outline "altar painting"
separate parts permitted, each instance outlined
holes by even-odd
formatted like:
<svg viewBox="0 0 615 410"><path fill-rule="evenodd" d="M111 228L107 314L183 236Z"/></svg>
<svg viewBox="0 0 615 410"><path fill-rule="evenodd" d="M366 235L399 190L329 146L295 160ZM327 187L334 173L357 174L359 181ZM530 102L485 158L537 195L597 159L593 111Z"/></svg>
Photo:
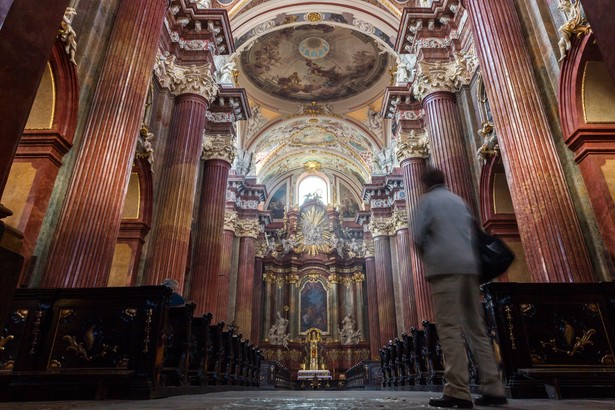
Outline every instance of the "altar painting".
<svg viewBox="0 0 615 410"><path fill-rule="evenodd" d="M319 281L312 282L308 280L300 291L300 332L304 333L313 328L319 329L324 333L328 333L328 308L327 304L328 298L328 294L323 284Z"/></svg>
<svg viewBox="0 0 615 410"><path fill-rule="evenodd" d="M267 210L271 211L271 215L272 219L282 219L284 215L284 209L287 203L287 185L285 184L278 189L272 197L269 203Z"/></svg>

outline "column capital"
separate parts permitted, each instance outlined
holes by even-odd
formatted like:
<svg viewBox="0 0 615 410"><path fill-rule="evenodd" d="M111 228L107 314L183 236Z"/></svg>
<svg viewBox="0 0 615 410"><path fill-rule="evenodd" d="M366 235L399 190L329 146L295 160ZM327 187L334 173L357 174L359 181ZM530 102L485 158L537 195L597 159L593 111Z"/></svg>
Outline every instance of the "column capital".
<svg viewBox="0 0 615 410"><path fill-rule="evenodd" d="M236 231L236 226L238 216L236 211L230 211L226 210L224 216L224 230L232 231L234 234Z"/></svg>
<svg viewBox="0 0 615 410"><path fill-rule="evenodd" d="M372 234L374 238L381 236L387 236L391 235L391 231L393 227L393 222L391 217L372 217L368 226L368 228Z"/></svg>
<svg viewBox="0 0 615 410"><path fill-rule="evenodd" d="M373 258L374 256L374 244L373 239L365 239L363 242L363 246L364 254L365 258Z"/></svg>
<svg viewBox="0 0 615 410"><path fill-rule="evenodd" d="M396 233L401 230L409 228L408 223L408 215L406 211L404 210L399 210L399 209L394 211L392 218L391 217L392 221L393 231Z"/></svg>
<svg viewBox="0 0 615 410"><path fill-rule="evenodd" d="M216 134L214 135L204 133L203 137L202 152L202 159L208 161L206 160L220 159L232 164L236 154L236 149L233 143L233 139L231 135Z"/></svg>
<svg viewBox="0 0 615 410"><path fill-rule="evenodd" d="M256 239L260 231L260 223L258 219L242 219L238 218L236 221L236 227L235 232L238 237L248 237Z"/></svg>
<svg viewBox="0 0 615 410"><path fill-rule="evenodd" d="M418 133L414 130L412 130L408 133L401 132L397 141L395 149L398 161L410 158L428 158L430 154L430 145L428 133L425 129L423 132Z"/></svg>
<svg viewBox="0 0 615 410"><path fill-rule="evenodd" d="M203 65L193 65L185 66L176 64L176 57L173 55L168 56L158 53L153 71L163 88L168 88L172 94L176 96L189 93L196 94L201 96L211 103L218 93L218 86L211 72L211 64L207 63Z"/></svg>
<svg viewBox="0 0 615 410"><path fill-rule="evenodd" d="M478 60L473 50L469 49L465 54L461 52L454 53L452 60L446 61L418 61L417 66L416 80L413 85L413 92L417 99L422 100L428 95L438 91L457 92L464 85L469 84L478 66Z"/></svg>

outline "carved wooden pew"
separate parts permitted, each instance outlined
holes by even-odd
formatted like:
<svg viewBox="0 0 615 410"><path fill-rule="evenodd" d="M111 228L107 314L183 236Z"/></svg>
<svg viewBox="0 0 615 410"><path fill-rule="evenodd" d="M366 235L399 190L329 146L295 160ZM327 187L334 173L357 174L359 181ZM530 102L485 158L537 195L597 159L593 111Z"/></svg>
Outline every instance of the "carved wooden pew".
<svg viewBox="0 0 615 410"><path fill-rule="evenodd" d="M190 353L188 376L191 385L197 386L206 385L207 383L207 360L208 356L207 351L209 343L209 329L212 317L212 313L208 313L200 317L196 317L192 318L192 341Z"/></svg>
<svg viewBox="0 0 615 410"><path fill-rule="evenodd" d="M222 337L224 325L224 322L219 322L218 324L210 325L209 330L207 353L207 375L208 385L213 385L211 386L222 384L223 380L224 364L224 351L222 341Z"/></svg>
<svg viewBox="0 0 615 410"><path fill-rule="evenodd" d="M4 400L43 399L51 397L82 398L150 398L155 389L160 386L164 352L164 341L163 334L166 328L168 302L171 292L169 288L162 286L145 286L130 288L49 289L18 289L15 294L9 319L3 326L1 342L4 348L0 353L0 398Z"/></svg>
<svg viewBox="0 0 615 410"><path fill-rule="evenodd" d="M424 352L428 370L427 383L430 385L443 385L443 375L444 371L442 353L438 338L435 324L428 321L423 321L424 333Z"/></svg>
<svg viewBox="0 0 615 410"><path fill-rule="evenodd" d="M192 331L193 313L196 306L195 302L189 302L182 306L175 306L168 308L167 325L165 332L165 345L163 361L163 370L161 379L161 383L168 386L181 386L190 383L188 376L190 361L190 352L192 347L195 342L192 337Z"/></svg>
<svg viewBox="0 0 615 410"><path fill-rule="evenodd" d="M411 327L412 343L411 359L414 364L415 374L415 385L426 385L428 380L428 371L426 359L424 355L424 350L425 338L424 331Z"/></svg>
<svg viewBox="0 0 615 410"><path fill-rule="evenodd" d="M488 324L496 329L497 350L500 354L508 394L514 398L546 397L557 398L588 397L615 397L615 362L613 358L615 327L615 286L611 283L547 283L543 284L507 283L490 283L483 286L488 314L487 318Z"/></svg>
<svg viewBox="0 0 615 410"><path fill-rule="evenodd" d="M415 384L416 372L414 365L413 356L412 354L413 342L412 336L405 333L402 333L402 339L403 343L402 358L404 370L403 370L405 379L404 386L412 386Z"/></svg>

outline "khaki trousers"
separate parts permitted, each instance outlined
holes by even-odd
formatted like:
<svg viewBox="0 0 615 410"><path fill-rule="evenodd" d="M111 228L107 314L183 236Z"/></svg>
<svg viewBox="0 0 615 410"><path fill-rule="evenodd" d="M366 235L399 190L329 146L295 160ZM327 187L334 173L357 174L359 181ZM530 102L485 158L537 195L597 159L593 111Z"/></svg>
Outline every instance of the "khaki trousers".
<svg viewBox="0 0 615 410"><path fill-rule="evenodd" d="M479 285L477 275L467 274L438 275L430 280L431 289L437 332L444 356L445 366L444 376L446 380L443 394L465 400L471 400L467 356L462 336L462 331L477 363L482 393L487 395L499 397L505 396L504 386L501 382L494 353L484 325L484 312L480 300Z"/></svg>

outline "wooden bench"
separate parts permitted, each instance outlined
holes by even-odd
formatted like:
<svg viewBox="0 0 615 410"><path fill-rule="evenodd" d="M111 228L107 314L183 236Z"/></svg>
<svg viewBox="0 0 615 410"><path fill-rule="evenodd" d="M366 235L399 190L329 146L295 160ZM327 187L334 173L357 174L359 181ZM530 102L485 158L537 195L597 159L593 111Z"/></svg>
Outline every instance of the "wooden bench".
<svg viewBox="0 0 615 410"><path fill-rule="evenodd" d="M548 398L553 399L561 399L565 398L576 397L584 392L576 390L589 390L594 397L602 397L601 389L595 384L606 385L611 390L615 385L615 367L611 368L603 368L589 367L585 368L577 367L564 367L560 368L538 368L518 369L519 373L530 378L543 381ZM605 397L612 397L608 393Z"/></svg>

